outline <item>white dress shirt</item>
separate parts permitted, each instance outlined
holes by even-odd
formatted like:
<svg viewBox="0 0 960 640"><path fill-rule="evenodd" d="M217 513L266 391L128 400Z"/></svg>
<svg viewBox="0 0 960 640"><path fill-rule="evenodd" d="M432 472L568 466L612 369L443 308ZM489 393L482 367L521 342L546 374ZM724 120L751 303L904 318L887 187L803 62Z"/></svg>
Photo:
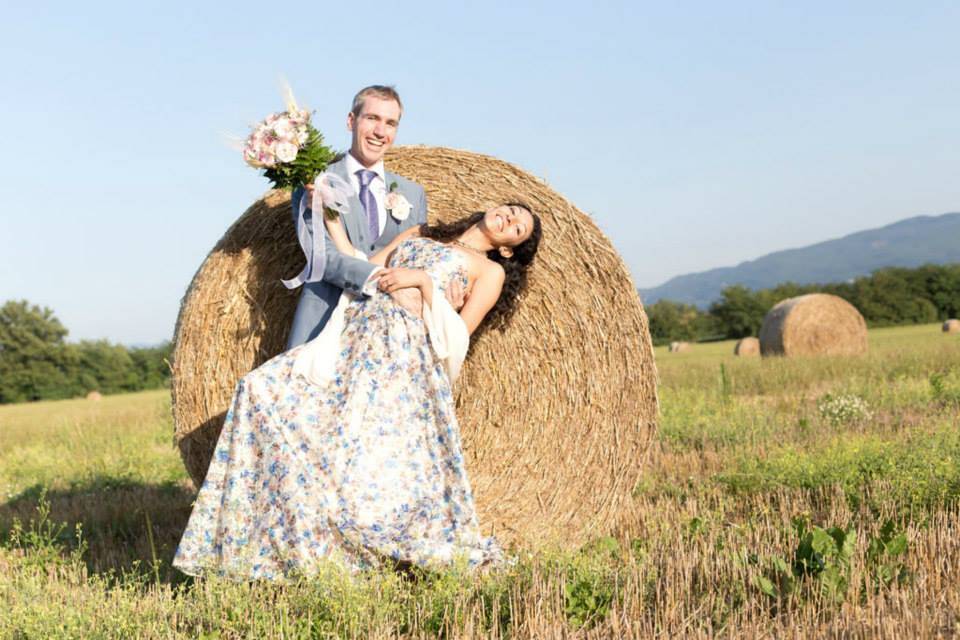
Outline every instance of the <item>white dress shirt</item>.
<svg viewBox="0 0 960 640"><path fill-rule="evenodd" d="M369 169L377 174L370 183L369 188L377 204L377 211L380 234L385 229L387 213L385 209L385 203L387 188L383 161L381 160ZM357 172L366 168L348 152L346 156L346 168L351 185L355 193L359 196L360 184Z"/></svg>
<svg viewBox="0 0 960 640"><path fill-rule="evenodd" d="M385 170L382 160L369 169L375 172L376 176L370 183L369 188L377 204L379 228L381 235L385 227L387 214L385 208L386 191ZM346 156L346 168L350 183L355 192L359 197L360 182L356 172L366 168L348 152ZM377 274L384 268L377 266L360 289L363 294L370 296L375 292L378 284L376 278ZM358 250L357 256L364 259L368 256Z"/></svg>

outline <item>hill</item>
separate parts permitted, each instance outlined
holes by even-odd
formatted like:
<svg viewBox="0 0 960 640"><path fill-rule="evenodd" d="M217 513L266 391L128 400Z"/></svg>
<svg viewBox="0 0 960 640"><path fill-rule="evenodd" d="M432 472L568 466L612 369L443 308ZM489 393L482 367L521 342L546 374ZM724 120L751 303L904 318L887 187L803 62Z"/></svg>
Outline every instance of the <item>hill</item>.
<svg viewBox="0 0 960 640"><path fill-rule="evenodd" d="M803 284L840 282L866 275L879 268L895 266L914 267L924 264L940 264L960 262L960 213L949 213L937 216L917 216L882 227L858 232L801 248L778 251L738 265L678 276L657 287L639 290L644 303L651 304L662 298L705 307L718 298L722 288L739 283L752 289L768 288L787 281Z"/></svg>

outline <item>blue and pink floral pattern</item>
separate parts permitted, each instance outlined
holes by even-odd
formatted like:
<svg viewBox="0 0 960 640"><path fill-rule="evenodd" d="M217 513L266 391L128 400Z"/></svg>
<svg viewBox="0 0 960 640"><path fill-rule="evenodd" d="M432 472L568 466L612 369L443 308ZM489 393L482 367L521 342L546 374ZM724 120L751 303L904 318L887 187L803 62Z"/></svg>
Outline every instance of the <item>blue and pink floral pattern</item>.
<svg viewBox="0 0 960 640"><path fill-rule="evenodd" d="M335 376L325 385L315 385L291 370L301 345L277 356L240 379L208 470L173 563L188 575L209 573L241 579L284 579L292 574L311 575L330 559L353 569L377 565L386 557L424 566L439 566L463 557L472 565L496 564L504 559L496 539L481 536L467 473L448 375L431 347L425 325L409 303L402 305L382 292L354 301L347 308ZM400 243L391 264L427 270L436 282L447 283L458 277L466 288L465 257L460 251L428 239L414 238Z"/></svg>

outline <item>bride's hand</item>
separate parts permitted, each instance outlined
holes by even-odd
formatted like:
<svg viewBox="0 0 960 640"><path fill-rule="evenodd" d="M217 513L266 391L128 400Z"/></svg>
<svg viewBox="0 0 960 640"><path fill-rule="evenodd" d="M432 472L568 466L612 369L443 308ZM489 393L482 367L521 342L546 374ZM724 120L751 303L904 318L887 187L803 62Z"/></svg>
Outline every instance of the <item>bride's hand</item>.
<svg viewBox="0 0 960 640"><path fill-rule="evenodd" d="M425 271L417 269L401 268L385 268L376 274L379 289L384 292L391 293L400 289L411 288L418 288L422 291L430 286L430 277Z"/></svg>

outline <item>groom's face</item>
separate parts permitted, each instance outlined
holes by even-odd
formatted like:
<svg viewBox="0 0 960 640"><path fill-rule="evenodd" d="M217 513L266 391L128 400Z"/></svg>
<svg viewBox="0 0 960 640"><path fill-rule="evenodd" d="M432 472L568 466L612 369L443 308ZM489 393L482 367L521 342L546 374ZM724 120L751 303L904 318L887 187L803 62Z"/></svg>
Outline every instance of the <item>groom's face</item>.
<svg viewBox="0 0 960 640"><path fill-rule="evenodd" d="M348 128L352 133L351 154L364 166L371 167L381 160L394 141L401 115L400 105L394 100L386 100L373 96L369 96L364 99L360 113L356 115L351 112L348 116Z"/></svg>

